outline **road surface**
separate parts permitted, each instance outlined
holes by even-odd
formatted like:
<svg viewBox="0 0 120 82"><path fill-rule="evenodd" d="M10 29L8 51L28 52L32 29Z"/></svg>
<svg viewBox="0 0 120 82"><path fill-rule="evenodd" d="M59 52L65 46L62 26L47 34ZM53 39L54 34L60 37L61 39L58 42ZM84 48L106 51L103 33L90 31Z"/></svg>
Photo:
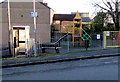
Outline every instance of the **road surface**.
<svg viewBox="0 0 120 82"><path fill-rule="evenodd" d="M66 62L52 63L46 64L32 65L19 67L7 68L2 69L3 73L3 80L118 80L118 57L103 57L105 58L90 59L86 60L70 61Z"/></svg>

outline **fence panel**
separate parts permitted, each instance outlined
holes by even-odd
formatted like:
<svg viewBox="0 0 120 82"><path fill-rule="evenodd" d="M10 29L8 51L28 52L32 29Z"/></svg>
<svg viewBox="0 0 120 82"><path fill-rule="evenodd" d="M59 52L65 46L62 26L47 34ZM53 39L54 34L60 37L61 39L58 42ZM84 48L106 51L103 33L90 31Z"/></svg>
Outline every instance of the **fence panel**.
<svg viewBox="0 0 120 82"><path fill-rule="evenodd" d="M104 48L109 47L120 47L120 31L104 31Z"/></svg>

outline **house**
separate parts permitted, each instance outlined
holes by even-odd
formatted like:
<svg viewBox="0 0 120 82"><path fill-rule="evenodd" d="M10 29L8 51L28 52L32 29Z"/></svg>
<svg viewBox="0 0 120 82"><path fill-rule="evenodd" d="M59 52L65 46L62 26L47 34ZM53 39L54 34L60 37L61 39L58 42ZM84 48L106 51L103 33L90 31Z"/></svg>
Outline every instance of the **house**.
<svg viewBox="0 0 120 82"><path fill-rule="evenodd" d="M2 20L0 22L0 29L2 29L2 35L0 39L0 48L3 49L8 48L9 46L10 41L9 24L10 22L12 29L12 33L13 45L14 51L13 53L17 54L16 55L23 52L26 52L26 48L33 46L34 38L34 29L33 18L31 13L33 12L33 2L10 2L10 20L9 22L8 7L8 3L4 1L0 3L1 8L0 10L2 13ZM36 41L39 43L46 43L51 41L51 26L53 18L53 14L54 12L50 7L49 8L45 2L45 4L42 2L36 2L36 11L38 15L37 14L36 23L37 23L36 28Z"/></svg>
<svg viewBox="0 0 120 82"><path fill-rule="evenodd" d="M68 27L72 27L73 25L73 18L75 17L76 13L72 12L71 14L54 14L53 21L54 27L55 25L54 29L57 31L64 31L64 29ZM88 13L80 13L80 15L82 18L82 24L89 24L91 21Z"/></svg>
<svg viewBox="0 0 120 82"><path fill-rule="evenodd" d="M58 39L61 35L62 34L66 33L70 33L71 35L72 31L72 28L70 27L73 27L73 20L76 15L76 12L73 12L70 14L54 14L53 19L52 35L53 35L52 37L52 41L54 41ZM79 13L79 14L82 19L82 24L88 24L88 26L91 22L89 15L89 13L82 13L77 12L78 13Z"/></svg>

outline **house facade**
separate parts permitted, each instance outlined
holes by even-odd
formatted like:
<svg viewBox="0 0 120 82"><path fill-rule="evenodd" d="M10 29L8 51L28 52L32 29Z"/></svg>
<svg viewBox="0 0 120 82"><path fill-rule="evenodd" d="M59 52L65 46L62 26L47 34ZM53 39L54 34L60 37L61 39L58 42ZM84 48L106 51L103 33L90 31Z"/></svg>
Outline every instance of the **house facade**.
<svg viewBox="0 0 120 82"><path fill-rule="evenodd" d="M55 30L63 32L64 31L66 31L66 28L71 27L73 27L73 20L76 14L76 12L72 12L71 14L54 14L53 20L54 28ZM82 18L82 24L90 24L91 22L89 15L89 13L79 13Z"/></svg>
<svg viewBox="0 0 120 82"><path fill-rule="evenodd" d="M13 44L15 51L14 51L15 53L24 52L27 50L25 49L31 46L29 45L32 45L34 41L34 27L33 18L31 13L33 12L33 2L10 2L10 21L8 20L9 18L8 13L8 6L7 2L4 2L0 3L2 14L2 20L0 22L0 29L2 29L2 34L0 40L0 47L3 48L9 47L9 43L10 41L9 36L10 38L9 27L9 22L10 22L12 30L12 34ZM46 43L51 41L51 28L52 20L54 12L52 9L42 2L36 2L36 10L37 14L36 21L36 39L37 43Z"/></svg>

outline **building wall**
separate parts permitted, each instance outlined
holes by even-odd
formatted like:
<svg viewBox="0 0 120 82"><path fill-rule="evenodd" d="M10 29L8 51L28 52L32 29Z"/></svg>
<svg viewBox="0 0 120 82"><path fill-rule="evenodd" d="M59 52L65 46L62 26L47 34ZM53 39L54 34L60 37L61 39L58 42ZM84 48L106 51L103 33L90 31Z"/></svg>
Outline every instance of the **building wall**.
<svg viewBox="0 0 120 82"><path fill-rule="evenodd" d="M1 30L2 28L2 37L0 39L0 48L2 45L2 48L4 48L8 47L9 37L9 33L8 28L5 28L9 26L7 25L9 24L5 23L1 25L3 26L0 27Z"/></svg>
<svg viewBox="0 0 120 82"><path fill-rule="evenodd" d="M33 17L31 17L31 12L33 12L33 3L31 2L12 2L11 4L10 2L11 14L11 26L30 26L30 38L34 38L34 30L33 21ZM52 13L50 17L50 15L51 11L50 13L50 8L47 7L42 4L37 2L36 5L36 12L38 13L37 20L37 29L36 34L37 42L43 43L50 42L51 38L51 28L50 26L52 18L51 19L52 15ZM0 27L0 29L2 28L2 37L3 39L1 40L5 42L1 44L5 45L8 44L8 40L9 40L8 36L9 36L8 22L7 7L7 3L2 3L2 22L3 26L4 27Z"/></svg>
<svg viewBox="0 0 120 82"><path fill-rule="evenodd" d="M8 47L9 37L9 30L7 20L8 22L7 13L6 9L7 10L6 8L2 8L3 5L0 4L0 9L1 7L0 11L1 11L0 15L1 13L0 17L1 21L0 19L0 31L1 29L0 34L0 48L4 48Z"/></svg>
<svg viewBox="0 0 120 82"><path fill-rule="evenodd" d="M0 30L1 28L0 33L0 45L3 45L2 44L2 13L0 13ZM0 12L2 12L2 6L0 6ZM1 49L2 46L0 46Z"/></svg>
<svg viewBox="0 0 120 82"><path fill-rule="evenodd" d="M52 9L50 9L50 24L54 23L53 22L54 10Z"/></svg>

